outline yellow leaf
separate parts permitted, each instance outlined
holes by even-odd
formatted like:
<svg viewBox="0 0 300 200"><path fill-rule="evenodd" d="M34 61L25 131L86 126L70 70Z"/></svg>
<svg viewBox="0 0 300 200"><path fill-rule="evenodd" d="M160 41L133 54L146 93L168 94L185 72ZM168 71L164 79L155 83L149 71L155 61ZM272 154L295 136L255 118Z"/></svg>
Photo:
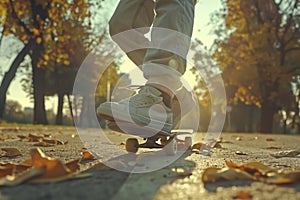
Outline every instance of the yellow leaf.
<svg viewBox="0 0 300 200"><path fill-rule="evenodd" d="M39 30L35 28L33 28L32 31L34 35L39 35Z"/></svg>
<svg viewBox="0 0 300 200"><path fill-rule="evenodd" d="M36 39L36 43L39 44L43 41L42 40L41 37L37 37Z"/></svg>
<svg viewBox="0 0 300 200"><path fill-rule="evenodd" d="M63 64L64 62L64 65L69 65L71 63L67 60L64 60Z"/></svg>
<svg viewBox="0 0 300 200"><path fill-rule="evenodd" d="M46 54L45 53L44 58L47 62L49 59L50 59L48 55Z"/></svg>

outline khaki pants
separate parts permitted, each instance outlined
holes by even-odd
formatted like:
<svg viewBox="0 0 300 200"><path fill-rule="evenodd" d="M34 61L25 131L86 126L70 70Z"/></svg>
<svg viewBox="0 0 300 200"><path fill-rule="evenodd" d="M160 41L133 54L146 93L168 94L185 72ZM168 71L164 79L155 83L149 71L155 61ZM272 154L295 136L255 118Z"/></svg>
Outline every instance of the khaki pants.
<svg viewBox="0 0 300 200"><path fill-rule="evenodd" d="M149 40L143 35L150 30L150 26L164 28L172 32L168 31L165 33L155 29L156 28L151 29L151 43L154 43L156 48L138 49L127 53L128 57L138 66L142 69L146 79L151 82L161 82L163 78L163 84L165 84L173 90L181 86L181 84L175 84L176 79L180 79L180 76L186 71L186 55L189 49L190 43L190 38L192 34L194 17L194 12L195 0L120 0L119 4L116 9L109 23L110 32L111 36L133 29L137 30L138 34L135 34L134 40L144 44L149 43ZM171 45L171 49L179 50L181 52L179 56L176 52L158 48ZM117 42L121 49L126 50L126 43L115 40ZM180 35L185 35L187 39L183 40Z"/></svg>

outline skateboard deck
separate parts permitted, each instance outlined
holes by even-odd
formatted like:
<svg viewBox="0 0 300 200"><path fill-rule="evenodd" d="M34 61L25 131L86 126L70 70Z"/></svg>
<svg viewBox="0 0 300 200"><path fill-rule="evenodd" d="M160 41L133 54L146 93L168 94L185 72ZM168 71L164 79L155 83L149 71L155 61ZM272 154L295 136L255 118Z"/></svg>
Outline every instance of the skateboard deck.
<svg viewBox="0 0 300 200"><path fill-rule="evenodd" d="M161 130L157 130L153 128L145 126L140 126L136 124L128 122L118 121L111 121L107 124L109 129L126 134L135 135L144 138L156 137L161 136L173 136L174 134L170 132L171 133Z"/></svg>
<svg viewBox="0 0 300 200"><path fill-rule="evenodd" d="M145 126L140 126L129 122L117 121L119 122L114 121L110 121L107 125L112 130L126 134L138 136L145 139L146 141L145 143L139 144L137 138L131 138L127 139L125 146L127 151L135 153L138 151L138 148L166 148L167 154L172 155L176 154L177 150L177 142L184 142L188 146L192 144L191 137L185 139L185 141L177 139L177 135L182 134L187 134L187 132L180 132L180 130L173 131L169 132L164 131Z"/></svg>

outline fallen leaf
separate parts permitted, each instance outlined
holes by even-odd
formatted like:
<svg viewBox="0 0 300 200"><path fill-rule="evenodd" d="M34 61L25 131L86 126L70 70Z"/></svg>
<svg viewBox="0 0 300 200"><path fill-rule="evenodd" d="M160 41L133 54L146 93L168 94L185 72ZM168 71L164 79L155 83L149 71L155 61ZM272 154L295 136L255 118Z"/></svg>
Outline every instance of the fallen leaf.
<svg viewBox="0 0 300 200"><path fill-rule="evenodd" d="M205 169L202 175L202 182L207 183L214 182L222 180L234 180L238 179L243 180L254 180L259 181L270 184L284 184L300 182L300 170L290 171L286 171L279 169L275 169L267 166L259 162L251 162L240 165L238 165L230 161L226 161L227 167L223 168L218 168L212 167Z"/></svg>
<svg viewBox="0 0 300 200"><path fill-rule="evenodd" d="M269 172L275 172L278 170L275 170L259 162L251 162L245 163L241 165L238 165L230 161L225 161L227 166L227 167L231 168L235 168L240 169L249 173L256 176L257 178L257 173L259 173L259 175L265 175Z"/></svg>
<svg viewBox="0 0 300 200"><path fill-rule="evenodd" d="M277 149L281 149L281 147L271 146L269 147L264 148L266 149L270 149L268 150Z"/></svg>
<svg viewBox="0 0 300 200"><path fill-rule="evenodd" d="M276 141L272 138L266 138L266 141Z"/></svg>
<svg viewBox="0 0 300 200"><path fill-rule="evenodd" d="M192 149L195 149L200 150L201 146L206 145L203 143L199 142L197 143L196 143L192 145Z"/></svg>
<svg viewBox="0 0 300 200"><path fill-rule="evenodd" d="M28 141L31 142L39 142L44 138L42 136L38 136L31 134L30 133L27 137Z"/></svg>
<svg viewBox="0 0 300 200"><path fill-rule="evenodd" d="M8 175L13 175L15 170L15 168L10 166L0 166L0 178L4 177Z"/></svg>
<svg viewBox="0 0 300 200"><path fill-rule="evenodd" d="M235 154L238 155L248 155L248 154L240 151L236 151Z"/></svg>
<svg viewBox="0 0 300 200"><path fill-rule="evenodd" d="M222 180L255 180L255 177L251 175L246 172L239 169L226 168L220 169L222 168L216 168L213 167L205 169L202 175L202 179L203 183L211 183Z"/></svg>
<svg viewBox="0 0 300 200"><path fill-rule="evenodd" d="M233 199L252 199L253 196L248 192L240 191L235 194L237 195L234 195Z"/></svg>
<svg viewBox="0 0 300 200"><path fill-rule="evenodd" d="M222 148L221 144L218 142L213 146L216 148Z"/></svg>
<svg viewBox="0 0 300 200"><path fill-rule="evenodd" d="M289 157L297 157L300 153L300 149L296 149L298 150L294 150L282 151L270 154L272 156L276 158Z"/></svg>
<svg viewBox="0 0 300 200"><path fill-rule="evenodd" d="M297 171L288 171L276 174L277 173L270 174L266 182L272 184L288 184L298 182L300 182L300 170L295 170Z"/></svg>
<svg viewBox="0 0 300 200"><path fill-rule="evenodd" d="M1 148L1 150L6 152L4 155L0 156L1 157L14 157L22 155L20 151L16 148Z"/></svg>
<svg viewBox="0 0 300 200"><path fill-rule="evenodd" d="M31 168L31 164L24 163L24 162L19 164L17 163L12 163L8 162L10 163L2 163L1 162L0 167L3 167L12 168L18 171L23 171L29 169L27 168Z"/></svg>
<svg viewBox="0 0 300 200"><path fill-rule="evenodd" d="M198 150L203 149L218 148L222 148L222 147L218 142L216 143L211 147L208 146L210 145L201 142L197 142L199 143L196 143L192 145L192 149L196 149Z"/></svg>
<svg viewBox="0 0 300 200"><path fill-rule="evenodd" d="M40 142L33 144L33 146L46 147L50 147L55 145L47 143L43 141L41 142Z"/></svg>
<svg viewBox="0 0 300 200"><path fill-rule="evenodd" d="M82 160L95 160L95 158L93 154L88 151L85 150L81 152L82 158Z"/></svg>
<svg viewBox="0 0 300 200"><path fill-rule="evenodd" d="M35 168L41 167L45 167L46 169L44 173L40 176L39 175L39 179L42 179L49 180L68 175L70 172L70 170L59 160L52 158L48 157L38 148L36 149L32 149L30 152L32 160L32 166Z"/></svg>
<svg viewBox="0 0 300 200"><path fill-rule="evenodd" d="M49 138L53 137L50 135L52 134L45 134L42 136Z"/></svg>
<svg viewBox="0 0 300 200"><path fill-rule="evenodd" d="M22 140L27 139L29 137L22 135L18 135L16 136L20 138L20 140Z"/></svg>
<svg viewBox="0 0 300 200"><path fill-rule="evenodd" d="M45 170L44 167L38 167L40 168L35 168L27 170L22 173L21 173L16 176L12 175L12 176L9 175L5 177L1 178L0 179L0 186L15 186L23 183L37 176L41 175L44 171Z"/></svg>
<svg viewBox="0 0 300 200"><path fill-rule="evenodd" d="M6 165L7 168L16 168L22 165L22 169L26 169L17 174L7 175L0 179L0 186L13 186L18 185L24 182L37 183L42 183L55 182L67 180L71 179L86 178L92 175L87 173L82 174L78 174L80 167L79 163L80 159L74 160L69 162L65 164L60 161L60 160L48 157L39 149L37 148L30 151L31 159L26 160L20 164L15 165L11 163L1 164L3 169L3 165Z"/></svg>
<svg viewBox="0 0 300 200"><path fill-rule="evenodd" d="M55 139L43 139L42 141L49 144L58 145L63 145L67 144L67 142L63 142Z"/></svg>
<svg viewBox="0 0 300 200"><path fill-rule="evenodd" d="M71 161L67 163L66 164L67 167L70 171L71 172L73 173L79 171L80 170L80 166L79 163L81 159L77 159L72 161Z"/></svg>

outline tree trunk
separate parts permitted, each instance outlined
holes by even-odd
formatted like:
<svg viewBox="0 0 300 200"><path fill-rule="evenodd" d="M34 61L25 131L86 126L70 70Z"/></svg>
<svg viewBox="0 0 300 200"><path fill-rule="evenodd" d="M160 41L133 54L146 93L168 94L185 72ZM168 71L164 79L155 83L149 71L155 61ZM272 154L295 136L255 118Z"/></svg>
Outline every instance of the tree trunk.
<svg viewBox="0 0 300 200"><path fill-rule="evenodd" d="M25 57L30 51L34 46L35 42L35 40L29 40L29 41L23 48L16 57L11 65L9 69L5 74L2 80L2 82L0 88L0 118L3 118L5 106L6 99L6 95L10 84L11 82L14 78L18 68L23 61Z"/></svg>
<svg viewBox="0 0 300 200"><path fill-rule="evenodd" d="M58 93L58 105L57 110L56 121L56 125L62 125L63 123L63 108L64 98L64 94L60 93Z"/></svg>
<svg viewBox="0 0 300 200"><path fill-rule="evenodd" d="M70 94L67 94L68 103L69 107L72 120L74 126L74 118L73 111L72 102L70 96Z"/></svg>
<svg viewBox="0 0 300 200"><path fill-rule="evenodd" d="M33 123L36 124L48 124L46 113L44 96L44 92L43 87L45 79L45 71L37 66L38 61L40 57L42 50L42 49L41 45L38 45L34 50L33 48L32 56L31 61L32 59L32 72L33 86L34 106L34 116Z"/></svg>
<svg viewBox="0 0 300 200"><path fill-rule="evenodd" d="M264 133L272 133L273 123L273 119L275 112L276 108L274 104L272 104L272 102L265 101L262 105L261 114L261 132Z"/></svg>
<svg viewBox="0 0 300 200"><path fill-rule="evenodd" d="M286 119L283 120L283 134L286 134L287 132L287 116Z"/></svg>

